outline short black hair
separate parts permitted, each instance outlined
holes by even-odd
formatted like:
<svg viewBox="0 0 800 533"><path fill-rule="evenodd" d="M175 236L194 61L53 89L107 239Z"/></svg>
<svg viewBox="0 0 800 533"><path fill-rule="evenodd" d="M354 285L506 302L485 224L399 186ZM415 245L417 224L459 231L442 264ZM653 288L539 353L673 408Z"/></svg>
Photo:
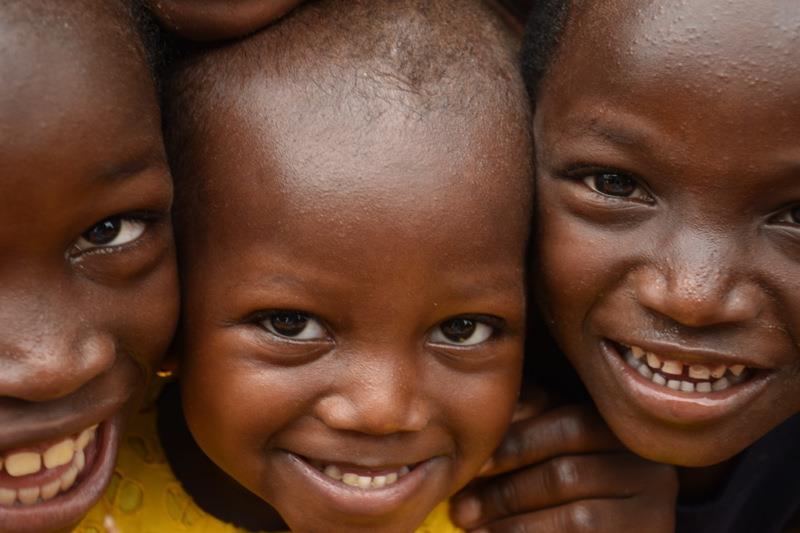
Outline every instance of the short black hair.
<svg viewBox="0 0 800 533"><path fill-rule="evenodd" d="M521 54L521 65L523 76L531 101L535 102L541 81L550 66L559 47L560 41L566 27L572 6L571 0L538 0L533 2L530 16L526 25Z"/></svg>

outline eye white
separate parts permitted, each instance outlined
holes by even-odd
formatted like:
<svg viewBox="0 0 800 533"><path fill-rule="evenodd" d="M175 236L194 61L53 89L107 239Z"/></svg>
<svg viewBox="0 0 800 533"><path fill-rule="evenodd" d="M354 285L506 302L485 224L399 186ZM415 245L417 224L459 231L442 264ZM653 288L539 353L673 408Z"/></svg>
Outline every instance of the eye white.
<svg viewBox="0 0 800 533"><path fill-rule="evenodd" d="M443 344L455 346L471 346L479 344L490 338L493 332L493 328L486 324L475 320L473 330L469 337L461 340L454 340L447 337L441 329L441 325L436 327L432 332L430 336L431 342L438 344Z"/></svg>
<svg viewBox="0 0 800 533"><path fill-rule="evenodd" d="M263 321L263 327L270 333L282 338L294 340L321 340L327 337L325 329L318 320L310 317L304 317L306 322L303 328L295 334L288 335L279 331L272 323L272 318L268 318Z"/></svg>
<svg viewBox="0 0 800 533"><path fill-rule="evenodd" d="M78 250L83 251L98 248L108 248L115 247L130 243L138 239L143 234L146 229L146 222L134 219L121 219L119 229L116 236L110 241L103 244L96 244L92 243L82 236L78 240L75 246Z"/></svg>

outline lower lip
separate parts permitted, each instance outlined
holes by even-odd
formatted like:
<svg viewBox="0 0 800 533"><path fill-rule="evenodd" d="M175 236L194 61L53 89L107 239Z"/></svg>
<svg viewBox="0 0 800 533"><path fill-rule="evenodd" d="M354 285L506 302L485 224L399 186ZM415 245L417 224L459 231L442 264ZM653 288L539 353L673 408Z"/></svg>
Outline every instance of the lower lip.
<svg viewBox="0 0 800 533"><path fill-rule="evenodd" d="M625 362L620 354L607 342L602 342L601 349L616 381L638 407L654 417L669 423L690 425L714 423L727 417L737 415L743 408L751 403L770 386L774 372L760 371L745 381L722 391L705 393L693 392L689 393L678 391L656 384L642 376Z"/></svg>
<svg viewBox="0 0 800 533"><path fill-rule="evenodd" d="M377 518L388 515L399 509L414 495L418 492L435 467L443 458L433 458L418 464L408 473L392 484L378 489L361 489L347 485L340 481L330 478L302 458L287 451L285 463L293 470L293 475L298 475L307 480L311 490L329 502L340 514L365 518Z"/></svg>
<svg viewBox="0 0 800 533"><path fill-rule="evenodd" d="M60 530L74 526L100 498L112 474L117 452L122 415L117 414L111 419L101 424L97 431L97 444L92 452L86 455L87 464L70 490L48 501L32 505L17 505L0 507L0 531L7 533L37 533Z"/></svg>

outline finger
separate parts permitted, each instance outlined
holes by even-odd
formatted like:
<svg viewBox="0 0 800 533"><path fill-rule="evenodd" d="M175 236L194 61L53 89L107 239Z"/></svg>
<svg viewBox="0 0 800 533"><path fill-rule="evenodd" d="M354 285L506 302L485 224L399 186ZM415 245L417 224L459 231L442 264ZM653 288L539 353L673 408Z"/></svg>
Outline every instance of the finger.
<svg viewBox="0 0 800 533"><path fill-rule="evenodd" d="M486 480L466 490L452 500L452 515L455 522L462 527L473 527L510 516L582 500L604 498L630 498L651 489L656 492L668 492L671 483L677 486L673 467L651 463L630 453L617 452L600 454L567 456L558 457L532 467Z"/></svg>
<svg viewBox="0 0 800 533"><path fill-rule="evenodd" d="M633 531L645 533L671 533L675 531L675 511L674 502L663 501L655 508L643 505L635 499L613 499L609 500L583 500L565 505L503 519L469 531L473 533L614 533L625 531Z"/></svg>
<svg viewBox="0 0 800 533"><path fill-rule="evenodd" d="M590 453L619 450L624 448L592 406L571 405L554 409L539 416L512 423L504 439L491 458L484 466L479 475L487 477L537 463L560 455Z"/></svg>

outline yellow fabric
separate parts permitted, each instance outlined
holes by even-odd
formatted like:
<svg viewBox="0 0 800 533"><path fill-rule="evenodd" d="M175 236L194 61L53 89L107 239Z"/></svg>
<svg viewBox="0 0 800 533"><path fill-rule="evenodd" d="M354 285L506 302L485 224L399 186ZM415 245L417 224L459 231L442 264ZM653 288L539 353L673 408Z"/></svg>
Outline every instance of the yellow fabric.
<svg viewBox="0 0 800 533"><path fill-rule="evenodd" d="M107 533L104 522L110 515L119 533L170 533L174 532L231 533L247 533L243 530L219 520L201 510L184 490L171 471L157 437L155 410L149 410L138 415L132 420L128 431L121 441L116 467L110 484L104 496L75 529L73 533ZM461 533L449 519L447 502L443 502L429 515L416 533Z"/></svg>

